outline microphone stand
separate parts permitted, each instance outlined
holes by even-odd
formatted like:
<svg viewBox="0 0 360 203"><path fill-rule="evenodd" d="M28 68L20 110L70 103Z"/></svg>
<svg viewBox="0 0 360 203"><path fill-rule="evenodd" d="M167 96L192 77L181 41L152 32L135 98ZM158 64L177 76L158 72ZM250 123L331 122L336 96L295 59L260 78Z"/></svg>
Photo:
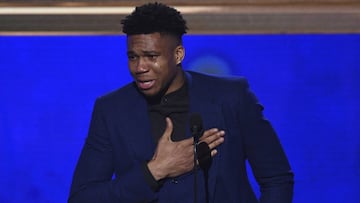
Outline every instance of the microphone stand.
<svg viewBox="0 0 360 203"><path fill-rule="evenodd" d="M196 147L197 155L198 160L200 168L203 170L204 176L205 191L206 203L209 203L209 186L208 181L209 169L212 163L211 152L211 151L207 143L203 142L199 143L198 143Z"/></svg>
<svg viewBox="0 0 360 203"><path fill-rule="evenodd" d="M197 136L194 136L194 166L193 170L194 174L194 203L197 203L197 166L198 168L197 163L197 147L198 141Z"/></svg>
<svg viewBox="0 0 360 203"><path fill-rule="evenodd" d="M194 203L197 203L197 173L198 165L203 171L204 179L205 193L206 203L209 203L209 186L208 181L209 177L209 169L212 163L211 151L207 143L203 142L199 143L199 141L198 137L194 136Z"/></svg>
<svg viewBox="0 0 360 203"><path fill-rule="evenodd" d="M194 165L193 169L194 177L194 203L197 203L197 188L197 177L198 161L201 168L200 162L198 154L199 153L198 148L199 140L203 133L203 129L202 120L200 114L196 113L195 113L191 115L190 120L190 124L191 128L190 128L192 135L194 139L194 144L193 142L194 148Z"/></svg>

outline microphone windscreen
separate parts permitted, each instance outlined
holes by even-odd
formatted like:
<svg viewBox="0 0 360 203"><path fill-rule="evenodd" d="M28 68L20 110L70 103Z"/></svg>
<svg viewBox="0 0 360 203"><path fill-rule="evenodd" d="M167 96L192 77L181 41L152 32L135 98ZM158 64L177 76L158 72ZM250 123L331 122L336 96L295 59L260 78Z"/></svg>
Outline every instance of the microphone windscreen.
<svg viewBox="0 0 360 203"><path fill-rule="evenodd" d="M198 113L193 113L190 118L190 122L191 132L193 133L197 133L201 132L203 128L202 123L202 119L200 114Z"/></svg>

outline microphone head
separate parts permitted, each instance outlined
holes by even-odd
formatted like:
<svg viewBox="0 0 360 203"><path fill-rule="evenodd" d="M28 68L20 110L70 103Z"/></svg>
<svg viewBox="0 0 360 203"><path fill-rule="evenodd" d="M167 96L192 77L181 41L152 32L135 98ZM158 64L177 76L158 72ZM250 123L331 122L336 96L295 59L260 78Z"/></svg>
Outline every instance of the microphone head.
<svg viewBox="0 0 360 203"><path fill-rule="evenodd" d="M201 115L198 113L193 113L190 117L190 129L193 136L197 139L202 135L203 127Z"/></svg>

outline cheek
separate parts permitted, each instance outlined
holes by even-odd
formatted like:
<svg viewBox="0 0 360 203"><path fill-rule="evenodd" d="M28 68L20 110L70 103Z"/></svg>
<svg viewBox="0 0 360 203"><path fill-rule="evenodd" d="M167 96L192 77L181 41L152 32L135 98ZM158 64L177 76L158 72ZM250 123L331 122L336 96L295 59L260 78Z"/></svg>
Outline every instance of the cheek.
<svg viewBox="0 0 360 203"><path fill-rule="evenodd" d="M135 75L135 68L133 67L135 67L132 63L128 63L128 69L131 74L131 75Z"/></svg>
<svg viewBox="0 0 360 203"><path fill-rule="evenodd" d="M165 64L160 61L158 61L154 62L151 66L151 71L152 69L154 73L158 75L164 75L162 74L166 73L167 69L166 71L166 64Z"/></svg>

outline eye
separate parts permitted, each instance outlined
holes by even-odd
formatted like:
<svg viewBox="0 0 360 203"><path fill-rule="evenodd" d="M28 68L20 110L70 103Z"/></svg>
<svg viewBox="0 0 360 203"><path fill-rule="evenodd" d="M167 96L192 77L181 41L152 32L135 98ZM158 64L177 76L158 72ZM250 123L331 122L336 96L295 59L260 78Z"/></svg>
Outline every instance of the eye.
<svg viewBox="0 0 360 203"><path fill-rule="evenodd" d="M130 61L134 61L138 59L138 56L132 54L128 54L128 60Z"/></svg>
<svg viewBox="0 0 360 203"><path fill-rule="evenodd" d="M146 55L146 56L149 60L154 61L158 58L159 55L155 54L148 54L150 55Z"/></svg>

